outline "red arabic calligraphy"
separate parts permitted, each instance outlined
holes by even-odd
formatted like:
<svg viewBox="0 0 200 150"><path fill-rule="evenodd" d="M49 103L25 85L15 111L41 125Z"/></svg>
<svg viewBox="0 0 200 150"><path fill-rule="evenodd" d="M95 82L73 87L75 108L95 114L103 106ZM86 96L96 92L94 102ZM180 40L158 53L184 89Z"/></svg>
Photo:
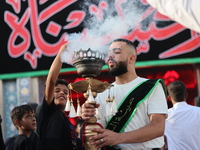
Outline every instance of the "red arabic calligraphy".
<svg viewBox="0 0 200 150"><path fill-rule="evenodd" d="M119 16L123 19L122 20L124 19L124 14L123 13L122 6L121 8L122 3L126 2L126 0L118 0L115 2L115 6Z"/></svg>
<svg viewBox="0 0 200 150"><path fill-rule="evenodd" d="M46 42L45 41L42 37L41 32L39 27L38 16L37 10L36 1L30 0L28 0L29 5L31 9L31 13L32 12L30 17L31 27L32 32L34 35L33 39L35 46L43 52L43 54L52 56L56 54L62 44L63 45L65 42L65 38L67 35L68 34L63 34L60 39L56 44L50 44ZM49 51L50 50L52 51Z"/></svg>
<svg viewBox="0 0 200 150"><path fill-rule="evenodd" d="M21 8L21 0L6 0L6 3L10 4L13 8L16 13L19 13Z"/></svg>
<svg viewBox="0 0 200 150"><path fill-rule="evenodd" d="M30 61L32 62L31 65L34 70L35 68L36 70L37 64L37 58L41 58L42 54L40 51L41 50L34 50L33 54L29 53L31 52L26 52L25 56L24 54L24 59L28 61L32 60Z"/></svg>
<svg viewBox="0 0 200 150"><path fill-rule="evenodd" d="M89 9L90 13L95 15L98 20L101 21L103 20L103 10L106 9L104 10L108 9L108 4L107 3L102 1L103 2L100 2L98 6L97 6L93 4L90 5Z"/></svg>
<svg viewBox="0 0 200 150"><path fill-rule="evenodd" d="M139 46L138 44L137 51L138 55L142 53L145 53L149 52L150 49L149 40L152 38L158 41L161 41L169 38L174 36L179 33L185 30L185 27L177 23L174 23L165 27L159 28L156 25L156 21L164 21L171 20L165 16L162 15L157 12L154 15L154 17L155 21L152 21L149 25L148 29L144 31L145 30L141 30L140 26L139 26L133 31L128 35L125 37L133 41L138 40L140 41ZM191 38L182 43L179 44L167 50L159 55L159 58L162 59L183 54L188 53L193 51L200 46L200 37L196 32L192 31L191 32Z"/></svg>
<svg viewBox="0 0 200 150"><path fill-rule="evenodd" d="M19 57L24 54L24 59L28 61L32 67L32 68L36 69L37 67L37 58L40 58L42 54L48 56L54 56L57 52L59 50L60 46L66 42L65 39L68 33L64 33L58 41L57 43L51 44L45 41L42 36L40 28L39 25L50 17L54 15L58 12L67 7L73 3L77 1L78 0L61 0L56 2L42 11L38 16L38 14L37 10L38 10L37 6L36 1L30 0L28 0L29 7L21 18L20 21L17 16L12 13L8 11L5 12L5 20L12 30L10 37L8 41L8 49L9 55L13 58ZM79 25L82 21L85 15L85 12L81 11L75 11L71 13L71 15L66 20L71 22L71 24L68 24L67 28L72 28ZM60 34L61 29L60 25L52 21L50 21L48 26L47 27L46 32L54 36L58 36L59 32ZM17 14L20 10L20 2L22 1L7 0L6 2L11 5L12 5L14 9ZM36 50L34 50L32 54L28 51L29 47L31 43L31 37L30 32L32 33L32 39L36 48ZM30 20L31 31L27 31L29 30L25 28L26 23L27 25L28 20ZM19 36L22 40L21 43L15 44L16 40ZM40 5L41 4L45 3L45 1L40 1ZM72 19L76 19L75 21ZM30 14L31 11L31 16Z"/></svg>
<svg viewBox="0 0 200 150"><path fill-rule="evenodd" d="M24 53L29 47L30 43L30 35L29 31L25 28L25 24L26 24L29 18L30 14L30 10L28 8L26 11L19 22L17 20L19 19L15 15L7 11L5 13L5 20L9 26L13 29L11 33L10 37L8 41L8 51L10 56L14 58L18 57ZM19 36L24 40L21 43L16 45L15 42L18 36Z"/></svg>
<svg viewBox="0 0 200 150"><path fill-rule="evenodd" d="M68 1L64 0L60 0L58 1L57 1L42 11L39 15L39 20L38 18L39 23L43 22L48 19L50 19L48 18L54 15L60 11L64 9L72 4L78 0L66 0ZM36 5L35 3L35 7L36 9ZM29 3L31 2L30 0ZM34 8L33 9L34 11Z"/></svg>
<svg viewBox="0 0 200 150"><path fill-rule="evenodd" d="M23 14L19 17L18 15L21 10L21 0L6 0L6 3L12 6L15 13L13 13L10 11L5 11L4 16L5 21L12 30L9 37L8 42L8 52L11 58L16 58L24 55L24 59L28 61L33 69L37 69L37 59L42 57L42 55L49 56L55 56L61 45L65 43L65 39L68 33L66 32L69 30L79 26L84 20L86 15L86 12L82 10L72 10L65 19L60 15L61 19L66 21L65 24L61 24L53 20L50 20L51 17L66 9L76 2L79 2L76 0L60 0L56 1L38 13L38 6L45 4L48 0L39 0L39 3L37 5L37 1L31 0L27 0L28 6ZM174 22L173 24L168 25L164 27L157 27L156 21L163 22L171 20L155 11L152 7L148 7L143 14L138 22L146 18L153 14L153 19L145 30L141 29L141 23L125 37L130 40L134 41L136 40L140 42L137 48L138 54L144 53L148 53L150 49L150 39L153 39L157 41L162 41L174 36L179 33L185 30L185 28L179 24ZM166 50L158 56L161 59L168 58L179 55L191 52L200 46L200 36L195 32L191 30L191 37L185 41L171 48ZM113 5L105 1L100 1L98 5L90 4L89 7L89 13L95 16L99 21L103 21L103 12L109 9L109 5ZM44 32L57 39L54 43L47 42L44 38L40 27L42 23L47 23L46 28ZM116 0L115 3L115 8L122 21L124 18L123 10L121 6L123 3L128 2L125 0ZM147 5L146 0L140 0L146 7ZM83 35L86 33L86 28L82 30ZM30 21L30 29L27 29L27 25ZM35 46L31 51L30 47L31 44ZM19 42L15 42L20 38L22 40ZM108 36L104 39L109 39L109 34Z"/></svg>
<svg viewBox="0 0 200 150"><path fill-rule="evenodd" d="M64 29L68 29L76 27L80 25L84 19L86 15L86 13L82 11L72 11L69 15L68 19L67 17L67 22L70 22L68 25L64 26Z"/></svg>

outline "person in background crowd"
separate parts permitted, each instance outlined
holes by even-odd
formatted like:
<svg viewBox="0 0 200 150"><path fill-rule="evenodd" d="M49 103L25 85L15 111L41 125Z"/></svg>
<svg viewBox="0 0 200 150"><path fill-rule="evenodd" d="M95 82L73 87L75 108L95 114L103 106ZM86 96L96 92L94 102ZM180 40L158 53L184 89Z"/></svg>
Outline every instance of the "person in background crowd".
<svg viewBox="0 0 200 150"><path fill-rule="evenodd" d="M5 149L8 150L13 150L13 148L14 142L17 136L18 135L15 135L11 137L6 140L5 145ZM37 149L39 149L39 137L37 133L34 131L36 130L32 131L29 138L33 141L34 144L35 142L35 149L39 150ZM38 104L33 102L28 102L27 105L30 105L33 109L35 114L36 111L36 107L37 109Z"/></svg>
<svg viewBox="0 0 200 150"><path fill-rule="evenodd" d="M169 84L167 88L169 96L169 98L172 102L173 103L173 107L168 110L168 116L166 120L165 129L165 134L167 138L168 148L170 150L179 150L177 149L184 150L199 150L200 146L200 141L199 143L200 135L200 109L197 107L190 105L186 104L186 100L188 96L186 89L186 87L184 83L180 81L174 81Z"/></svg>
<svg viewBox="0 0 200 150"><path fill-rule="evenodd" d="M5 150L5 146L3 138L2 129L1 127L2 119L0 114L0 148L1 150Z"/></svg>
<svg viewBox="0 0 200 150"><path fill-rule="evenodd" d="M194 100L194 105L200 107L200 96L196 96Z"/></svg>
<svg viewBox="0 0 200 150"><path fill-rule="evenodd" d="M41 106L38 106L37 113L37 118L38 124L37 133L39 134L40 138L40 149L43 150L73 150L77 149L76 138L74 129L68 118L65 116L64 111L66 105L67 99L67 97L69 93L68 84L65 80L59 79L58 78L59 73L62 66L61 58L60 58L63 51L66 48L67 44L64 44L60 49L51 66L46 80L45 95L43 102Z"/></svg>
<svg viewBox="0 0 200 150"><path fill-rule="evenodd" d="M200 11L199 7L200 5L200 1L198 0L147 0L147 1L153 8L157 9L157 11L166 16L186 27L199 33L200 33L200 16L199 18Z"/></svg>
<svg viewBox="0 0 200 150"><path fill-rule="evenodd" d="M164 133L165 121L167 114L167 106L165 93L162 85L159 80L149 80L145 78L139 77L136 73L135 67L136 57L137 59L136 49L133 43L126 39L115 39L111 44L108 51L108 58L107 62L109 71L115 78L114 86L114 90L116 105L119 106L117 115L110 117L104 116L99 122L107 129L92 129L92 131L100 134L90 137L91 143L92 144L97 146L97 148L103 147L107 145L107 149L137 150L147 150L155 148L159 148L163 147L164 143L164 139L163 135ZM105 114L106 102L109 93L109 89L101 93L98 93L97 97L95 98L100 105L99 111L102 115ZM85 102L82 106L82 118L85 120L90 119L91 116L95 115L95 107ZM127 109L129 113L126 112ZM124 115L126 115L126 120Z"/></svg>
<svg viewBox="0 0 200 150"><path fill-rule="evenodd" d="M36 150L36 146L35 148L36 143L35 143L29 138L32 131L36 130L36 121L33 108L31 106L27 105L19 105L21 106L14 107L10 114L11 119L13 123L16 127L18 131L18 134L14 142L13 149L14 150Z"/></svg>

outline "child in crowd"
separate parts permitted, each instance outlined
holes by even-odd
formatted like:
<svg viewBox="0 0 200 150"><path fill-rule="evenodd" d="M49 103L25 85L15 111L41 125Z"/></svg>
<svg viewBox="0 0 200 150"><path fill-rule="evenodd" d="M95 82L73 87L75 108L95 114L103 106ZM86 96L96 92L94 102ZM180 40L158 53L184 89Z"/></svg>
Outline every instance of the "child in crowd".
<svg viewBox="0 0 200 150"><path fill-rule="evenodd" d="M77 150L76 135L73 126L67 117L66 117L64 112L67 101L67 98L69 94L68 82L67 81L62 79L58 79L59 74L62 66L61 55L67 46L67 44L64 44L60 49L51 66L46 80L45 91L45 96L42 104L38 107L36 112L37 116L37 133L38 133L40 137L40 141L39 148L42 150Z"/></svg>
<svg viewBox="0 0 200 150"><path fill-rule="evenodd" d="M15 125L18 131L18 134L14 142L13 150L36 150L35 145L37 145L36 143L32 143L34 142L29 138L32 131L36 130L36 121L34 112L33 108L29 105L21 105L16 107L11 111L10 116L14 125Z"/></svg>

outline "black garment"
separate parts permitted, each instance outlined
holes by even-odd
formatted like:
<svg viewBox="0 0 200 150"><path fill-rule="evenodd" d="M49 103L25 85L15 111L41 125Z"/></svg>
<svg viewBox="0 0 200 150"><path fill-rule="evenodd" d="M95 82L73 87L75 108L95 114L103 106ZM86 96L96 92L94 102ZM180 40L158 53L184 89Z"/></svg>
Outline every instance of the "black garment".
<svg viewBox="0 0 200 150"><path fill-rule="evenodd" d="M82 140L79 138L76 139L77 143L77 147L80 149L78 150L85 150L83 143L82 145Z"/></svg>
<svg viewBox="0 0 200 150"><path fill-rule="evenodd" d="M32 131L29 138L32 142L34 145L34 150L38 150L39 148L39 138L38 134L34 131ZM5 147L6 150L13 150L14 142L17 136L18 135L15 135L11 137L6 140Z"/></svg>
<svg viewBox="0 0 200 150"><path fill-rule="evenodd" d="M1 150L5 150L5 144L4 143L2 131L1 124L2 120L0 115L0 148Z"/></svg>
<svg viewBox="0 0 200 150"><path fill-rule="evenodd" d="M29 138L30 138L34 145L35 149L36 150L40 149L39 148L39 135L34 131L32 131Z"/></svg>
<svg viewBox="0 0 200 150"><path fill-rule="evenodd" d="M35 146L31 140L27 136L20 134L16 137L16 138L14 142L13 149L14 150L35 150Z"/></svg>
<svg viewBox="0 0 200 150"><path fill-rule="evenodd" d="M39 145L41 150L68 150L66 149L72 150L77 149L76 143L74 139L75 139L75 136L72 124L70 122L67 117L65 117L64 113L60 111L58 107L55 104L53 100L49 106L47 103L45 99L44 98L42 105L38 107L36 112L37 128L37 132L39 135L40 139L40 143Z"/></svg>
<svg viewBox="0 0 200 150"><path fill-rule="evenodd" d="M13 150L13 148L14 142L17 136L15 135L11 137L6 140L5 147L6 150Z"/></svg>

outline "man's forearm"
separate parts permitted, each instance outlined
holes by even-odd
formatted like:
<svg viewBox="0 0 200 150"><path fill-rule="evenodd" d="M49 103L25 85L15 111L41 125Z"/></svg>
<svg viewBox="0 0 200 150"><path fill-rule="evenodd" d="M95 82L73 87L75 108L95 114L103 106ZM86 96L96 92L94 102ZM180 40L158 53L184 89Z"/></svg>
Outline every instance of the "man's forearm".
<svg viewBox="0 0 200 150"><path fill-rule="evenodd" d="M121 132L120 139L123 140L119 142L121 143L139 143L151 140L158 137L163 136L164 132L164 126L163 124L156 126L149 124L147 125L146 126L134 131L122 133Z"/></svg>

